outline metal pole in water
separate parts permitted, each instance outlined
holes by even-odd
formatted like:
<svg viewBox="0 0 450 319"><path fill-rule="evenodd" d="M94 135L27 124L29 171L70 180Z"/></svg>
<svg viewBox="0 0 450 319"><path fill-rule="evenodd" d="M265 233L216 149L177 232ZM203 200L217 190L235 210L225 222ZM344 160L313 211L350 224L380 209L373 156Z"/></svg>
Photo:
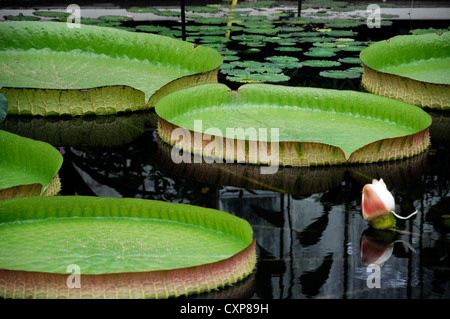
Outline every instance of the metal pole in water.
<svg viewBox="0 0 450 319"><path fill-rule="evenodd" d="M182 40L185 41L186 39L186 34L185 17L185 0L181 0L181 5L180 3L181 8L181 12L182 28Z"/></svg>

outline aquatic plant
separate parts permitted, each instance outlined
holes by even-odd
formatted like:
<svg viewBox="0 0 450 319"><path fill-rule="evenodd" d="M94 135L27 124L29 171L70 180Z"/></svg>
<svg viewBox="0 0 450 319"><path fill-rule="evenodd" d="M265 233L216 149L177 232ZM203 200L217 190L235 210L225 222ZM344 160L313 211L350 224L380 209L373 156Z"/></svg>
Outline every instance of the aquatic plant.
<svg viewBox="0 0 450 319"><path fill-rule="evenodd" d="M281 46L283 47L278 47L273 50L285 52L298 52L303 51L303 49L299 47L287 46Z"/></svg>
<svg viewBox="0 0 450 319"><path fill-rule="evenodd" d="M185 9L186 11L200 13L217 13L221 11L219 7L203 6L187 6Z"/></svg>
<svg viewBox="0 0 450 319"><path fill-rule="evenodd" d="M442 34L429 33L421 35L411 35L399 36L372 44L360 53L360 57L364 65L364 72L362 76L362 86L370 92L401 100L414 105L445 110L450 109L450 55L450 31Z"/></svg>
<svg viewBox="0 0 450 319"><path fill-rule="evenodd" d="M282 73L248 73L246 74L235 75L233 76L227 77L227 80L234 82L249 83L261 82L268 83L287 82L290 78L290 77Z"/></svg>
<svg viewBox="0 0 450 319"><path fill-rule="evenodd" d="M367 184L363 187L361 204L362 214L365 220L369 221L373 228L384 229L392 228L395 224L395 217L402 219L407 219L418 213L416 211L406 217L400 216L395 213L395 200L393 196L382 179L378 180L374 179L371 184Z"/></svg>
<svg viewBox="0 0 450 319"><path fill-rule="evenodd" d="M105 114L137 110L152 107L158 98L173 90L203 82L217 81L217 70L223 60L218 52L209 48L152 34L130 32L94 26L84 26L78 29L68 29L64 23L46 22L5 22L0 24L0 59L1 69L5 71L0 74L0 90L10 103L7 113L25 115L64 115Z"/></svg>
<svg viewBox="0 0 450 319"><path fill-rule="evenodd" d="M42 17L51 17L56 18L67 17L71 14L70 13L58 11L54 11L48 10L50 11L33 11L33 15Z"/></svg>
<svg viewBox="0 0 450 319"><path fill-rule="evenodd" d="M339 58L338 61L343 63L356 64L360 64L362 63L360 58L358 57L345 57L343 58Z"/></svg>
<svg viewBox="0 0 450 319"><path fill-rule="evenodd" d="M164 26L154 25L138 25L137 27L136 25L136 30L145 32L154 33L159 33L163 31L168 31L171 29L169 28Z"/></svg>
<svg viewBox="0 0 450 319"><path fill-rule="evenodd" d="M2 253L0 257L0 292L2 298L57 298L61 296L68 298L166 298L205 292L236 283L252 273L256 263L255 243L252 229L248 222L228 213L208 208L149 200L126 198L110 198L75 196L57 196L51 197L20 198L4 200L0 206L0 221L2 225L0 245ZM77 265L82 271L81 283L71 276L68 280L67 270L69 265Z"/></svg>
<svg viewBox="0 0 450 319"><path fill-rule="evenodd" d="M41 20L41 18L37 16L26 16L21 13L17 14L19 15L6 15L4 16L5 20L10 21L37 21Z"/></svg>
<svg viewBox="0 0 450 319"><path fill-rule="evenodd" d="M58 175L57 174L62 164L63 159L59 151L49 144L20 136L6 131L0 130L0 174L2 177L0 180L0 199L30 196L36 196L45 195L52 196L59 192L61 187Z"/></svg>
<svg viewBox="0 0 450 319"><path fill-rule="evenodd" d="M450 31L450 28L444 29L429 28L427 29L412 29L408 32L413 35L418 35L430 33L441 33L445 32Z"/></svg>
<svg viewBox="0 0 450 319"><path fill-rule="evenodd" d="M157 8L143 7L133 7L125 9L129 12L136 13L152 13L159 10L155 9Z"/></svg>
<svg viewBox="0 0 450 319"><path fill-rule="evenodd" d="M120 22L129 21L133 21L133 18L128 17L124 16L114 15L106 15L102 16L99 16L98 19L103 20L109 22Z"/></svg>
<svg viewBox="0 0 450 319"><path fill-rule="evenodd" d="M340 66L341 64L341 63L336 61L322 60L304 60L300 63L302 63L302 65L310 67L329 67Z"/></svg>
<svg viewBox="0 0 450 319"><path fill-rule="evenodd" d="M358 78L362 75L360 73L344 70L330 70L326 71L322 71L318 74L323 77L338 79L351 79Z"/></svg>
<svg viewBox="0 0 450 319"><path fill-rule="evenodd" d="M335 20L327 20L325 23L326 26L332 28L351 28L358 27L363 24L365 23L365 21L359 20L338 19L337 19L333 19Z"/></svg>
<svg viewBox="0 0 450 319"><path fill-rule="evenodd" d="M264 59L271 62L275 65L282 68L301 68L302 64L300 63L298 58L290 56L269 56L271 57L267 57Z"/></svg>
<svg viewBox="0 0 450 319"><path fill-rule="evenodd" d="M332 50L326 50L330 48L321 48L321 50L311 50L303 53L304 55L314 57L332 57L336 55L336 53Z"/></svg>
<svg viewBox="0 0 450 319"><path fill-rule="evenodd" d="M283 86L279 85L255 84L243 85L237 91L233 91L223 84L207 84L177 91L159 100L155 109L158 116L158 133L162 140L181 149L204 156L234 161L269 165L278 164L282 166L308 166L353 163L366 163L391 160L411 156L425 150L429 144L429 128L431 124L431 117L421 109L399 101L361 92ZM193 131L209 134L226 140L212 144L204 143L201 149L193 144ZM243 135L236 136L227 132L226 127L246 129L253 128L255 136L249 136L249 131ZM235 152L226 151L230 142L243 143L245 152L239 155ZM278 137L263 136L260 130L266 128L278 129ZM265 149L271 149L270 156L258 153L263 142L269 142L275 139L276 144L267 144ZM201 128L195 127L196 121L201 120ZM252 144L248 141L255 141L254 147L249 148ZM177 135L183 132L182 138Z"/></svg>

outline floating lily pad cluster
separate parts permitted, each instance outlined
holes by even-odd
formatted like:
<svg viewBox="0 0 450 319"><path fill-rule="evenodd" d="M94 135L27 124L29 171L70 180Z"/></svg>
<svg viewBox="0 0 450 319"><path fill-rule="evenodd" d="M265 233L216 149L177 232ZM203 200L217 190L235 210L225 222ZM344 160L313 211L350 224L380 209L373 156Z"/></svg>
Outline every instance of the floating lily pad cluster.
<svg viewBox="0 0 450 319"><path fill-rule="evenodd" d="M300 71L302 61L306 61L305 68L322 68L320 76L328 78L356 78L355 73L362 74L362 69L357 65L351 66L338 60L344 58L358 58L359 53L368 44L354 39L358 36L357 28L366 24L366 16L344 17L349 8L357 9L345 1L324 1L303 1L303 7L315 10L298 17L292 7L277 6L275 1L241 2L235 5L228 1L212 5L186 7L186 40L198 44L216 49L224 58L224 65L220 72L223 79L232 82L258 82L287 83L305 70ZM126 10L131 14L124 16L104 16L96 18L82 18L80 23L120 28L129 31L152 33L178 38L183 37L179 18L180 12L179 8L165 9L146 7L133 7ZM246 67L231 62L241 62L237 52L243 52L245 60L260 62L267 66L267 71L259 72L250 68L244 77ZM283 65L279 63L275 66L269 59L270 55L297 58L297 70L291 64ZM140 21L133 21L133 14L147 14L167 17L168 21L158 19L152 22ZM65 21L65 13L53 11L37 11L39 15ZM387 23L396 16L383 15L382 23ZM271 11L264 10L271 7ZM327 61L320 64L321 60Z"/></svg>
<svg viewBox="0 0 450 319"><path fill-rule="evenodd" d="M155 106L158 117L158 132L162 140L192 153L198 151L187 139L181 143L173 138L173 130L183 128L186 137L194 134L193 119L202 118L205 126L223 129L241 124L243 128L278 129L279 154L270 145L270 160L255 157L250 145L271 142L271 138L242 138L246 151L243 162L270 165L274 155L280 155L275 163L285 166L315 166L386 161L416 155L428 147L431 118L422 110L399 101L360 92L255 84L244 85L235 91L223 84L216 84L218 69L228 82L288 83L293 76L319 68L320 77L333 79L360 79L362 70L359 54L368 44L357 40L361 17L350 19L339 18L339 12L346 12L347 1L305 1L305 7L331 9L326 11L319 10L299 18L291 11L282 7L269 13L264 9L275 6L275 1L244 2L232 7L229 1L216 5L186 7L188 25L182 28L178 21L181 12L177 9L129 8L126 16L107 15L81 19L82 31L71 30L57 23L9 22L0 24L0 66L7 71L0 75L0 122L5 118L9 100L8 114L41 116L103 114L137 111ZM165 298L207 291L235 283L252 273L256 265L255 244L251 227L244 219L216 210L144 200L84 197L54 196L61 187L57 173L62 163L61 153L50 145L0 130L0 197L5 199L0 207L0 296L8 298L43 298L64 296L68 298ZM6 16L5 20L49 20L66 22L67 13L48 10L34 12L33 16ZM69 289L66 266L74 264L83 267L84 284L80 290ZM168 18L152 23L134 21L133 14L148 14ZM214 158L238 161L243 158L223 156L218 145L211 154ZM180 38L185 31L187 43L168 38ZM55 81L54 70L61 70ZM48 63L38 64L44 58ZM215 138L226 137L216 133Z"/></svg>

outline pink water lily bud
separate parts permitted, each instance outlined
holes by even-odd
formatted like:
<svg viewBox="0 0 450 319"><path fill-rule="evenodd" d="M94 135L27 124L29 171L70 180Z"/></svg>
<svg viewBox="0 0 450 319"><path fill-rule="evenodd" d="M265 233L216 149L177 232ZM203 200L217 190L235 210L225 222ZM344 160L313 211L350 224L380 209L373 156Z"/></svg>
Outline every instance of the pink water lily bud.
<svg viewBox="0 0 450 319"><path fill-rule="evenodd" d="M383 179L378 180L374 179L371 184L367 184L363 187L362 202L361 204L362 208L362 214L364 218L369 221L372 221L378 218L387 216L393 211L395 210L395 202L394 198L384 183Z"/></svg>

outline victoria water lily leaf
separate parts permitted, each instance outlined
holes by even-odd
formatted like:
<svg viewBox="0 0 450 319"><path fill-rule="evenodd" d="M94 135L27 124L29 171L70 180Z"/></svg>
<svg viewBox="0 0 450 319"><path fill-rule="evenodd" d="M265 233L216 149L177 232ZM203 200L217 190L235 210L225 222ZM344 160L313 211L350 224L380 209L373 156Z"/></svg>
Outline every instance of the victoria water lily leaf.
<svg viewBox="0 0 450 319"><path fill-rule="evenodd" d="M45 191L49 188L52 183L57 185L59 180L57 174L62 164L63 159L60 152L50 145L44 142L37 141L8 132L0 130L0 199L13 197L36 196L43 195ZM52 190L50 195L57 193L59 189Z"/></svg>
<svg viewBox="0 0 450 319"><path fill-rule="evenodd" d="M429 127L431 123L431 117L421 109L402 102L366 93L350 91L289 87L277 85L259 84L242 85L236 92L221 84L206 84L178 91L166 96L157 103L155 110L159 117L158 132L163 141L196 154L204 151L203 155L214 158L262 164L272 164L279 159L279 165L303 166L383 161L406 157L422 152L429 144ZM209 136L209 144L204 136L203 144L197 135L194 140L194 131ZM240 154L231 146L241 142L241 152L245 149L245 154ZM259 154L254 144L266 152ZM221 137L217 141L210 136Z"/></svg>
<svg viewBox="0 0 450 319"><path fill-rule="evenodd" d="M53 197L23 198L2 201L0 208L0 290L3 298L165 298L212 290L237 282L253 272L256 263L255 244L251 227L245 220L221 211L194 206L139 199L72 196L57 196ZM81 286L73 290L67 283L67 270L69 265L77 265L81 274Z"/></svg>
<svg viewBox="0 0 450 319"><path fill-rule="evenodd" d="M362 84L369 92L404 101L417 106L446 110L450 110L450 32L439 34L432 34L397 36L388 40L374 43L359 54L364 65L364 72L362 78Z"/></svg>
<svg viewBox="0 0 450 319"><path fill-rule="evenodd" d="M144 109L154 106L157 99L173 90L202 83L217 81L217 71L222 62L222 58L218 52L209 48L153 34L127 32L120 30L95 26L86 26L70 29L64 23L46 22L6 22L0 24L0 92L6 96L10 104L8 113L30 115L64 115L105 114Z"/></svg>

